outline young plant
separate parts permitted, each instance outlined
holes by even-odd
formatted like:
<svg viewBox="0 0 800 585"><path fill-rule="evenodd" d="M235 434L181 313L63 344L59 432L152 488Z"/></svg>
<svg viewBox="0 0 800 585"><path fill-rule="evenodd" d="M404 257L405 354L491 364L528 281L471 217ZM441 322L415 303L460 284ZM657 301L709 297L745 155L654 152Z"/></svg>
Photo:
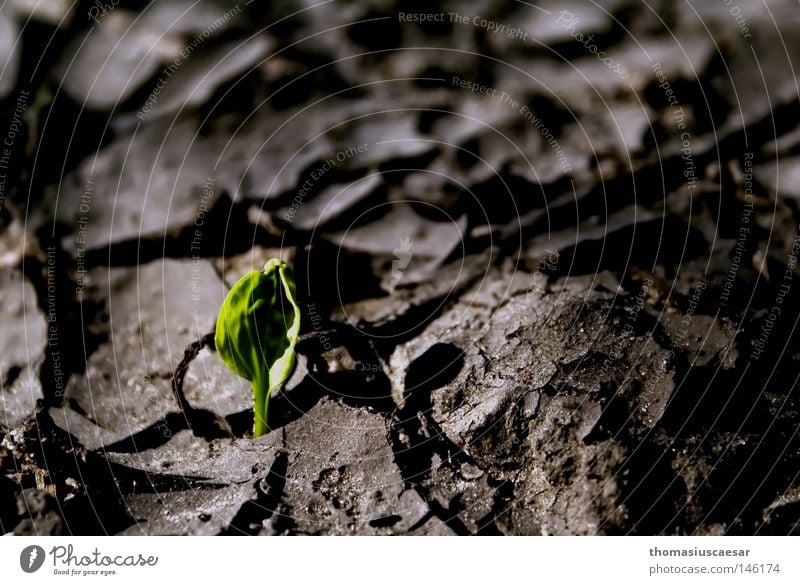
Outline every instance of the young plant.
<svg viewBox="0 0 800 585"><path fill-rule="evenodd" d="M296 300L296 290L291 268L281 259L270 259L262 271L253 271L241 278L229 292L220 310L216 325L215 344L220 357L230 370L251 382L254 399L254 437L260 437L268 431L267 420L269 399L272 392L283 386L290 376L295 366L296 360L295 348L298 340L301 315Z"/></svg>

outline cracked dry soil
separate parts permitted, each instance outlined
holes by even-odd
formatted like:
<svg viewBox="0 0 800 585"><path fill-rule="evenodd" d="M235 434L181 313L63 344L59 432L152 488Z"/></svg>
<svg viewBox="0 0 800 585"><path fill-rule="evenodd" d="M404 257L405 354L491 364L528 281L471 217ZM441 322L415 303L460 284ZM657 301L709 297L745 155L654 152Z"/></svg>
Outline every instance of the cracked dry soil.
<svg viewBox="0 0 800 585"><path fill-rule="evenodd" d="M789 65L799 53L800 26L787 0L747 15L753 37L745 40L726 13L706 3L680 13L668 2L541 3L550 13L517 2L425 3L424 12L464 11L523 26L542 43L504 37L471 25L400 23L396 13L423 9L414 2L338 0L281 20L304 6L301 2L254 3L207 38L175 71L156 101L148 100L176 51L211 27L225 7L205 0L176 20L185 1L163 0L146 9L126 1L92 28L76 16L60 27L43 15L0 10L0 19L19 34L24 50L10 53L14 67L0 74L0 114L11 124L21 96L30 96L13 149L0 225L0 531L21 534L441 534L784 534L797 532L800 504L798 293L798 194L792 181L777 180L800 164L800 101ZM271 401L269 435L253 440L250 387L221 364L209 335L226 292L240 276L277 255L294 265L304 319L299 364L288 386ZM569 10L631 74L626 80L613 73L557 22L558 10ZM469 80L507 93L536 113L560 148L504 100L465 89L453 80ZM776 50L776 20L786 49Z"/></svg>

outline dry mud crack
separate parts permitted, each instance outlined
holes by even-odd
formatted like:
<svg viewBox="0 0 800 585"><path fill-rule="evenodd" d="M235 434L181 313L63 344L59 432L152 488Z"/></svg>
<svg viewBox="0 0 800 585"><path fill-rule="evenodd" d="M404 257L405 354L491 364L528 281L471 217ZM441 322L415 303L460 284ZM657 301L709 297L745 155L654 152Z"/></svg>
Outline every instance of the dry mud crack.
<svg viewBox="0 0 800 585"><path fill-rule="evenodd" d="M471 24L403 22L397 12L467 10L450 2L337 1L305 10L300 2L254 3L218 27L219 3L164 0L146 8L125 1L91 28L74 15L63 25L21 6L0 12L0 46L10 63L0 74L0 130L12 136L0 199L0 532L23 534L395 534L796 534L800 513L798 293L800 104L791 65L800 54L796 5L787 0L747 11L749 38L724 9L699 2L683 12L664 2L543 3L539 11L522 2L470 2L469 13L522 27L531 38L510 38ZM233 282L275 256L294 266L303 318L298 366L287 386L271 400L269 435L253 439L251 386L225 369L210 340L217 312ZM622 77L577 39L558 11L567 9L580 31L626 68ZM20 37L24 51L10 48L4 29ZM183 58L180 50L196 38L205 39Z"/></svg>

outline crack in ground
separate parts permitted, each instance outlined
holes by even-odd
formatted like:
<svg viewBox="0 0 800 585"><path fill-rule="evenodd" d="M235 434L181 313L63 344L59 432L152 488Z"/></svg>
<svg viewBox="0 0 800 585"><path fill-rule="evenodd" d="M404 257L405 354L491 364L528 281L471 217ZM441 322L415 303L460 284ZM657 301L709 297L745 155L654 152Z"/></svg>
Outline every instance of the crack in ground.
<svg viewBox="0 0 800 585"><path fill-rule="evenodd" d="M287 479L288 461L288 452L284 449L280 449L266 476L255 484L256 497L242 505L227 528L221 532L221 535L257 535L263 527L265 522L275 515L282 516L278 511L280 507L284 505L282 501ZM285 520L281 522L282 529L289 529Z"/></svg>

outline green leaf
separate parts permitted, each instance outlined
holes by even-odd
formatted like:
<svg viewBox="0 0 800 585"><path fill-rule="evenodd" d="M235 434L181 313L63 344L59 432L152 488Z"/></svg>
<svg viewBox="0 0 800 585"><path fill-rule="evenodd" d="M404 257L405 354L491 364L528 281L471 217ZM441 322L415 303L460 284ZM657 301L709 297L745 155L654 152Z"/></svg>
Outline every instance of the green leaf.
<svg viewBox="0 0 800 585"><path fill-rule="evenodd" d="M300 310L296 302L296 290L291 268L281 259L270 259L262 271L253 271L241 278L232 288L222 305L216 324L215 343L220 357L230 370L251 382L254 398L254 436L258 437L268 432L267 423L268 402L272 392L284 385L291 375L296 363L295 349L300 329Z"/></svg>

